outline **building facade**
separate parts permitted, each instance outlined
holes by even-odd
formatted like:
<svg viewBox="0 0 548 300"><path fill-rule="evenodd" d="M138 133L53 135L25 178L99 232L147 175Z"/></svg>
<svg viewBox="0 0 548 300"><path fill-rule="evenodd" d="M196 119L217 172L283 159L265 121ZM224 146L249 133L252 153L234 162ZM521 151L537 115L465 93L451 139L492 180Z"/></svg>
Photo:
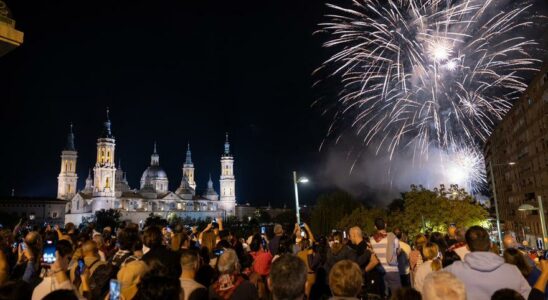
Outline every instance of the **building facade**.
<svg viewBox="0 0 548 300"><path fill-rule="evenodd" d="M500 217L505 229L514 232L522 239L527 239L531 242L542 235L539 215L537 211L522 212L517 210L521 204L531 204L538 208L537 196L542 196L544 207L548 208L548 64L545 64L541 71L532 81L524 93L495 129L485 145L484 152L488 174L493 170L493 176L488 176L491 192L495 188Z"/></svg>
<svg viewBox="0 0 548 300"><path fill-rule="evenodd" d="M6 54L12 50L19 46L23 43L23 32L19 31L15 29L15 20L11 17L11 13L4 1L0 1L0 57Z"/></svg>
<svg viewBox="0 0 548 300"><path fill-rule="evenodd" d="M42 224L47 223L52 225L57 224L64 224L65 218L65 213L66 201L53 198L19 197L11 196L11 197L0 198L0 211L9 214L15 218L21 218L35 224ZM0 224L2 224L4 220L0 220Z"/></svg>
<svg viewBox="0 0 548 300"><path fill-rule="evenodd" d="M152 213L165 217L175 216L185 218L202 219L223 216L233 216L235 212L236 201L235 180L233 171L234 163L234 158L230 153L230 146L227 135L221 160L220 195L213 189L213 182L210 175L204 195L197 195L194 172L195 168L191 157L190 145L188 145L182 171L181 183L175 192L169 191L169 180L167 175L160 165L160 158L155 142L151 158L150 165L146 168L141 177L139 189L132 189L129 184L120 162L116 168L115 161L116 140L112 132L110 119L107 112L107 119L104 123L103 131L97 140L97 155L93 171L89 170L84 189L76 191L77 178L76 172L77 154L72 127L67 139L67 144L61 155L61 169L58 179L58 198L66 201L66 208L65 221L78 224L98 210L103 209L116 209L120 211L124 220L129 220L136 223L142 222Z"/></svg>

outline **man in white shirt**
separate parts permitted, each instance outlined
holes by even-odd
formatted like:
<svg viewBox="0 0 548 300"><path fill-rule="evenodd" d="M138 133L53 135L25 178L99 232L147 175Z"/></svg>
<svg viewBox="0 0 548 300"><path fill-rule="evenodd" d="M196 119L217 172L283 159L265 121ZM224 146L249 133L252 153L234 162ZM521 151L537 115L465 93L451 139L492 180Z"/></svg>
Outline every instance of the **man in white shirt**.
<svg viewBox="0 0 548 300"><path fill-rule="evenodd" d="M371 244L376 255L385 271L384 280L387 291L389 297L395 293L397 289L401 288L401 282L397 257L401 250L397 237L392 232L386 233L386 224L382 218L376 218L374 223L377 231L370 239Z"/></svg>

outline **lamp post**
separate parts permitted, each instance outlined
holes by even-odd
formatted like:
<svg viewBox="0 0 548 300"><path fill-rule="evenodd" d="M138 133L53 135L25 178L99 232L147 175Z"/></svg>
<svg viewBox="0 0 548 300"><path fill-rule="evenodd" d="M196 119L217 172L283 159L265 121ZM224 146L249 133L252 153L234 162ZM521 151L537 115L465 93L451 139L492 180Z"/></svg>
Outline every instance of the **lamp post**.
<svg viewBox="0 0 548 300"><path fill-rule="evenodd" d="M542 201L542 197L539 195L537 196L538 202L538 207L535 207L529 204L524 204L518 207L519 212L520 211L529 211L538 210L539 212L540 219L543 238L543 244L547 242L548 236L547 232L543 205Z"/></svg>
<svg viewBox="0 0 548 300"><path fill-rule="evenodd" d="M298 180L296 171L293 171L293 178L295 195L296 215L296 219L298 224L300 224L300 210L298 192L298 183L307 183L309 180L305 177L300 177Z"/></svg>
<svg viewBox="0 0 548 300"><path fill-rule="evenodd" d="M494 165L492 161L489 162L491 181L492 179L493 193L495 208L497 229L499 242L499 246L501 253L504 249L502 239L502 233L500 225L500 218L498 206L498 202L496 192L496 188L495 179L493 173L493 166L506 166L511 165L509 166L515 165L515 162L510 162L503 164L498 164Z"/></svg>

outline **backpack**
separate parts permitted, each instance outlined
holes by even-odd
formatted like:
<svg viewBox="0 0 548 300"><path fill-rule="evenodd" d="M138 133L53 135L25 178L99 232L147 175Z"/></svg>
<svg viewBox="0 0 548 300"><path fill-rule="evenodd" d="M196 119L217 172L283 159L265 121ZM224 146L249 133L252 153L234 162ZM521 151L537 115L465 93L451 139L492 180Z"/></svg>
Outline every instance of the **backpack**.
<svg viewBox="0 0 548 300"><path fill-rule="evenodd" d="M399 242L395 235L393 233L389 232L387 235L387 241L386 258L388 265L393 266L398 266L398 253L400 248L399 247Z"/></svg>

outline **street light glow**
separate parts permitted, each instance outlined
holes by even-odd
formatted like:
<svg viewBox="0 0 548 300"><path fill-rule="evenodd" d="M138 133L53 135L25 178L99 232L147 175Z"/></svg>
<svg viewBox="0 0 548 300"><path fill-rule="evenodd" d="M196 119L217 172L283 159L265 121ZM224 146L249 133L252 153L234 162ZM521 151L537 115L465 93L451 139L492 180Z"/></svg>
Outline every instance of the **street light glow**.
<svg viewBox="0 0 548 300"><path fill-rule="evenodd" d="M308 183L309 181L309 179L305 177L300 177L298 181L300 183Z"/></svg>
<svg viewBox="0 0 548 300"><path fill-rule="evenodd" d="M519 212L520 211L528 211L537 210L539 209L529 204L524 204L518 207Z"/></svg>
<svg viewBox="0 0 548 300"><path fill-rule="evenodd" d="M511 161L513 162L508 162L508 165L511 166L515 165L517 163L515 162Z"/></svg>

